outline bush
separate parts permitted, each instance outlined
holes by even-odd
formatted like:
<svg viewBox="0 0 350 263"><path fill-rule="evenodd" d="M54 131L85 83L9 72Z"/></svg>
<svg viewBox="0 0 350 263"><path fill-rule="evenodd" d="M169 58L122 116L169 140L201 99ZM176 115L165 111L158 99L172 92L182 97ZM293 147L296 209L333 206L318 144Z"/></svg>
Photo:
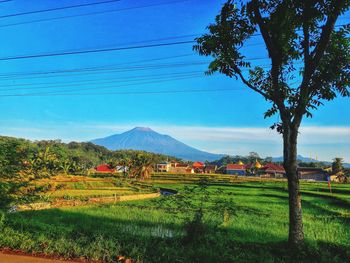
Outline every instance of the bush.
<svg viewBox="0 0 350 263"><path fill-rule="evenodd" d="M4 212L0 210L0 227L1 229L4 224L5 220L5 213Z"/></svg>

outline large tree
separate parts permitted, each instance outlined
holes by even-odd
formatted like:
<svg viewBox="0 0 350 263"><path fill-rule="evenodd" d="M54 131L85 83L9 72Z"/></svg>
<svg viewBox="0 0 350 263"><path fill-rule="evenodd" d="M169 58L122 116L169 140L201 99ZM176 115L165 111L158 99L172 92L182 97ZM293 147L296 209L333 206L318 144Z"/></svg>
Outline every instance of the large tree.
<svg viewBox="0 0 350 263"><path fill-rule="evenodd" d="M273 105L266 111L265 118L278 113L280 117L280 121L272 125L283 137L284 166L288 179L289 201L289 242L293 245L297 245L303 242L304 238L300 189L297 171L297 139L303 116L312 117L312 111L316 109L326 101L332 100L338 96L349 96L350 64L349 44L350 25L336 26L337 18L349 9L350 0L269 0L236 1L229 0L224 4L220 13L212 24L208 26L209 33L197 38L197 43L193 48L201 55L214 57L206 74L219 72L242 81L247 87L261 95ZM271 66L267 68L257 66L253 67L252 63L244 55L241 48L247 44L252 37L262 39L267 51Z"/></svg>

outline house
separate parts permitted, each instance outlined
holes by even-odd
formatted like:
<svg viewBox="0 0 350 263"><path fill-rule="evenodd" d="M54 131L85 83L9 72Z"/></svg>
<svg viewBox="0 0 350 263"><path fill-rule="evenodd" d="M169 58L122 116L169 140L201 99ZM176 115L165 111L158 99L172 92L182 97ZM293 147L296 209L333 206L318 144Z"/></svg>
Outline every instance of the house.
<svg viewBox="0 0 350 263"><path fill-rule="evenodd" d="M206 173L211 174L216 173L217 169L217 166L215 165L206 165L204 168L204 173Z"/></svg>
<svg viewBox="0 0 350 263"><path fill-rule="evenodd" d="M169 172L170 166L171 168L171 163L169 162L161 162L163 163L156 164L156 172Z"/></svg>
<svg viewBox="0 0 350 263"><path fill-rule="evenodd" d="M189 174L194 173L194 169L190 166L187 164L182 164L178 163L175 167L171 167L169 170L170 173L187 174Z"/></svg>
<svg viewBox="0 0 350 263"><path fill-rule="evenodd" d="M226 167L226 174L237 175L246 175L246 165L242 164L244 165L238 164L228 164Z"/></svg>
<svg viewBox="0 0 350 263"><path fill-rule="evenodd" d="M275 178L281 178L285 177L286 173L284 167L280 165L272 163L266 163L259 171L259 173L260 177Z"/></svg>
<svg viewBox="0 0 350 263"><path fill-rule="evenodd" d="M297 171L298 175L301 180L323 181L327 181L327 172L325 172L322 168L306 167L298 167Z"/></svg>
<svg viewBox="0 0 350 263"><path fill-rule="evenodd" d="M330 181L335 182L344 183L348 182L348 179L344 172L340 171L341 172L331 173L329 177Z"/></svg>
<svg viewBox="0 0 350 263"><path fill-rule="evenodd" d="M194 162L192 165L192 167L196 173L202 173L204 172L205 164L202 162Z"/></svg>
<svg viewBox="0 0 350 263"><path fill-rule="evenodd" d="M112 168L107 164L102 164L100 165L96 167L95 166L95 171L101 173L114 173L117 171L113 168Z"/></svg>
<svg viewBox="0 0 350 263"><path fill-rule="evenodd" d="M257 160L254 163L248 164L245 166L246 169L249 174L250 175L254 175L263 167L261 163Z"/></svg>
<svg viewBox="0 0 350 263"><path fill-rule="evenodd" d="M216 173L222 174L226 174L226 169L227 167L223 165L224 166L221 166L216 169Z"/></svg>

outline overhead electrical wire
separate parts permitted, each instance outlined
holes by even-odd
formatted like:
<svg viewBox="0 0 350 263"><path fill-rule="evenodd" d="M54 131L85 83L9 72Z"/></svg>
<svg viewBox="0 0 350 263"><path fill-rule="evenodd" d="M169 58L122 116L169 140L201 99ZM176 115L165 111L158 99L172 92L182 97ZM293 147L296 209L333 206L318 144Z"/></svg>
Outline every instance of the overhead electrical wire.
<svg viewBox="0 0 350 263"><path fill-rule="evenodd" d="M47 9L37 10L24 12L11 14L3 15L0 16L0 19L12 17L16 17L26 15L42 13L56 11L70 9L78 8L82 7L99 5L104 4L119 2L121 0L107 0L109 1L96 2L81 4L68 6L51 8Z"/></svg>
<svg viewBox="0 0 350 263"><path fill-rule="evenodd" d="M185 35L171 36L167 37L157 38L139 41L128 42L120 43L116 45L104 46L106 47L100 48L81 49L71 50L64 50L48 53L39 53L26 55L26 54L14 56L4 57L0 58L0 60L7 60L20 59L50 56L61 56L78 54L91 53L101 52L112 51L115 49L125 48L129 48L129 47L125 45L142 44L153 42L157 42L159 43L154 43L155 45L162 44L167 44L162 41L168 40L181 39L196 36L195 34L187 34ZM192 38L191 41L195 41Z"/></svg>
<svg viewBox="0 0 350 263"><path fill-rule="evenodd" d="M165 47L170 46L188 44L197 42L194 40L190 40L188 41L169 42L167 43L158 43L146 45L123 46L122 47L118 46L119 47L104 48L96 49L80 50L61 52L44 53L40 54L20 55L16 56L0 57L0 61L16 60L25 59L39 58L48 57L64 56L71 55L85 54L92 53L108 52L115 51L131 50L136 49L152 48L157 47ZM345 25L336 25L339 26L343 26L348 24L343 24Z"/></svg>
<svg viewBox="0 0 350 263"><path fill-rule="evenodd" d="M163 47L170 46L188 44L193 43L196 41L192 40L190 41L183 41L173 42L163 43L144 45L138 45L126 47L118 47L112 48L96 49L88 50L76 51L57 53L38 54L28 55L19 56L7 57L1 57L0 60L1 61L15 60L24 59L40 58L45 57L61 56L72 55L82 54L93 53L107 52L114 51L130 50L135 49L151 48L156 47Z"/></svg>
<svg viewBox="0 0 350 263"><path fill-rule="evenodd" d="M30 93L5 94L1 94L0 97L4 97L23 96L46 95L48 95L69 94L71 92L94 90L97 90L109 88L116 88L130 86L146 85L149 84L162 83L172 81L182 80L194 78L202 76L204 74L198 74L196 75L184 76L165 79L158 79L147 81L146 81L139 83L131 83L119 85L96 87L84 88L72 90L63 90L46 92Z"/></svg>
<svg viewBox="0 0 350 263"><path fill-rule="evenodd" d="M58 17L46 18L34 20L19 22L11 23L0 25L0 28L4 28L8 27L21 25L28 24L58 20L72 18L88 16L104 14L119 12L146 8L160 6L176 4L186 2L189 0L180 0L178 1L171 1L159 3L150 4L137 6L129 7L100 11L96 11L88 13L71 15L62 16Z"/></svg>
<svg viewBox="0 0 350 263"><path fill-rule="evenodd" d="M171 82L181 80L189 79L198 78L203 76L203 73L198 73L196 74L192 74L181 76L157 78L141 80L138 80L142 82L132 83L128 83L117 85L98 86L74 89L74 90L68 89L70 90L59 90L49 91L38 93L25 93L28 94L62 94L74 92L87 91L92 91L116 88L134 86L153 84L158 83Z"/></svg>
<svg viewBox="0 0 350 263"><path fill-rule="evenodd" d="M188 67L194 66L205 65L209 63L206 61L195 61L191 62L190 61L186 62L177 63L159 64L153 64L137 65L130 67L117 67L113 68L99 69L88 71L81 71L83 72L78 71L67 74L67 73L51 75L44 76L44 78L69 77L83 76L90 75L97 75L117 73L124 72L122 73L129 72L140 71L151 70L170 69ZM42 79L43 76L33 76L12 78L14 77L6 77L0 78L0 80L6 81L10 80L11 81L21 79Z"/></svg>
<svg viewBox="0 0 350 263"><path fill-rule="evenodd" d="M9 91L20 90L29 91L27 90L47 89L59 87L59 88L64 87L79 87L87 85L95 85L108 84L124 82L133 82L151 79L158 78L156 79L173 77L180 76L178 77L185 76L191 76L195 74L199 74L203 76L203 71L190 71L188 72L181 72L162 74L157 74L137 76L129 76L109 78L100 79L94 80L72 81L65 82L61 83L30 83L11 85L6 86L2 85L1 88L11 86L13 88L1 89L0 88L0 92ZM29 85L30 87L25 87ZM31 86L36 86L32 88ZM39 86L44 85L46 86Z"/></svg>
<svg viewBox="0 0 350 263"><path fill-rule="evenodd" d="M19 94L12 94L0 95L0 97L44 97L65 96L91 96L112 95L131 95L162 94L184 93L197 93L214 92L235 91L247 91L248 89L227 88L229 89L190 89L178 90L156 91L135 91L115 92L93 93L85 93L63 94L27 94L23 95Z"/></svg>
<svg viewBox="0 0 350 263"><path fill-rule="evenodd" d="M30 79L54 78L61 77L68 77L85 76L94 75L111 74L123 72L123 73L128 72L138 71L157 70L179 68L195 66L206 65L210 63L210 61L181 61L181 62L161 64L143 64L126 67L121 67L119 63L118 66L114 67L113 66L107 67L101 67L93 69L78 69L66 71L51 71L47 74L43 73L25 74L25 76L19 75L21 76L5 75L0 75L0 81L11 81L25 79L25 80ZM256 57L258 58L252 58L246 60L248 61L265 60L268 58L260 57L262 58ZM271 65L263 65L266 67ZM42 74L46 74L43 77Z"/></svg>
<svg viewBox="0 0 350 263"><path fill-rule="evenodd" d="M105 65L101 66L89 67L78 68L57 70L29 72L15 72L3 74L0 74L0 77L11 77L31 75L51 74L62 73L82 71L88 71L98 69L102 69L116 66L120 66L133 64L137 63L148 62L164 60L173 59L191 56L196 55L193 53L187 53L185 54L162 57L146 59L134 61Z"/></svg>

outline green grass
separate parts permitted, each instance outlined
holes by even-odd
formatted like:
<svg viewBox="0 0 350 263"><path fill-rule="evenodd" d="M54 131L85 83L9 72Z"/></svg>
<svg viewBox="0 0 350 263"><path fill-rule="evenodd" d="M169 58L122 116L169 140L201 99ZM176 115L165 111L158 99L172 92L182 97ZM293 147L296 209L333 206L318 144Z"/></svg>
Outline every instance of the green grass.
<svg viewBox="0 0 350 263"><path fill-rule="evenodd" d="M100 178L96 178L80 176L57 176L50 180L44 179L41 183L49 183L53 185L50 191L44 193L44 195L52 201L63 199L76 200L100 197L112 197L115 195L119 196L130 195L149 192L149 189L142 189L139 187L124 183L121 181L113 177Z"/></svg>
<svg viewBox="0 0 350 263"><path fill-rule="evenodd" d="M328 193L327 183L302 183L303 219L305 230L306 244L300 251L291 251L288 247L286 241L288 237L288 198L286 181L246 181L239 179L229 183L230 178L217 176L200 176L211 181L205 189L198 188L196 175L190 176L175 176L170 179L163 175L157 175L151 181L139 183L160 187L166 187L178 190L179 195L144 201L125 202L114 205L107 205L54 209L38 211L29 211L6 215L5 222L0 233L0 247L9 247L32 253L41 253L58 255L68 258L77 258L81 257L109 262L116 260L118 255L124 255L143 262L318 262L347 262L350 257L350 185L333 184L333 194ZM186 231L192 218L200 206L203 210L203 225L193 222L196 230ZM193 235L190 242L187 235ZM190 188L197 186L191 193Z"/></svg>

